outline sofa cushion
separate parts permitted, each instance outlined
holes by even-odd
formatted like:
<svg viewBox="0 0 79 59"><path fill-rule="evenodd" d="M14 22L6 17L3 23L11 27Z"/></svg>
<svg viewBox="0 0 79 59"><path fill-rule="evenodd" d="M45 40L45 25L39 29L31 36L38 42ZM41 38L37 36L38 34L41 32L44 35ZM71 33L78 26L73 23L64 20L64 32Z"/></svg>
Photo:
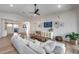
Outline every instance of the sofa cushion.
<svg viewBox="0 0 79 59"><path fill-rule="evenodd" d="M53 53L58 54L60 54L62 49L61 47L57 46L56 45L53 51Z"/></svg>
<svg viewBox="0 0 79 59"><path fill-rule="evenodd" d="M46 42L42 42L41 41L40 46L43 47L49 43L52 43L53 45L54 41L48 40Z"/></svg>
<svg viewBox="0 0 79 59"><path fill-rule="evenodd" d="M26 39L23 39L24 44L28 45L30 41Z"/></svg>
<svg viewBox="0 0 79 59"><path fill-rule="evenodd" d="M46 53L52 53L52 51L53 51L55 47L54 43L51 42L51 43L46 44L43 48L45 49Z"/></svg>
<svg viewBox="0 0 79 59"><path fill-rule="evenodd" d="M29 47L37 53L40 54L45 54L45 51L41 46L36 44L32 42L30 42L29 45Z"/></svg>
<svg viewBox="0 0 79 59"><path fill-rule="evenodd" d="M40 45L42 43L40 41L36 40L34 40L34 42L36 45Z"/></svg>
<svg viewBox="0 0 79 59"><path fill-rule="evenodd" d="M64 43L56 42L55 43L55 47L52 53L59 54L64 54L65 52L65 48L66 50L65 45Z"/></svg>

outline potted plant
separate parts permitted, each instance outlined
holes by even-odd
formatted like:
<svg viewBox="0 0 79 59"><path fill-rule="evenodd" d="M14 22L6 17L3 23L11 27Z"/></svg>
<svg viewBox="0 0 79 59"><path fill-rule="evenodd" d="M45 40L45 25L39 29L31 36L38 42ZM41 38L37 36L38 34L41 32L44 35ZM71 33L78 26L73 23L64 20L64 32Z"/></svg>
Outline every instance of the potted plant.
<svg viewBox="0 0 79 59"><path fill-rule="evenodd" d="M74 32L72 32L65 36L67 39L67 36L70 40L70 43L73 44L77 45L75 44L77 44L77 39L79 39L79 34Z"/></svg>
<svg viewBox="0 0 79 59"><path fill-rule="evenodd" d="M50 32L53 31L52 26L48 31Z"/></svg>

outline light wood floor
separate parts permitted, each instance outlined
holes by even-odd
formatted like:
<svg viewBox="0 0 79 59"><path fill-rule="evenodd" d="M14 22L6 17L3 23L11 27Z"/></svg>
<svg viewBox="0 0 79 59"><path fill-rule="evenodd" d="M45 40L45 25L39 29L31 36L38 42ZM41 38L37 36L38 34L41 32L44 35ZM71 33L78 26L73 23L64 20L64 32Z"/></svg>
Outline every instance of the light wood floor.
<svg viewBox="0 0 79 59"><path fill-rule="evenodd" d="M0 38L0 54L17 54L17 53L16 49L12 46L10 39L11 39L11 35L6 36L8 37Z"/></svg>

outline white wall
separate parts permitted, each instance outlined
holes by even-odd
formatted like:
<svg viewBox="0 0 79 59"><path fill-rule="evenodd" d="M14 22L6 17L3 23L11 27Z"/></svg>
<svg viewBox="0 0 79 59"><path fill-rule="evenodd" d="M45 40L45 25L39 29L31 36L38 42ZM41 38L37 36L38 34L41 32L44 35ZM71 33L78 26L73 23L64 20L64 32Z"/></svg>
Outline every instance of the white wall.
<svg viewBox="0 0 79 59"><path fill-rule="evenodd" d="M64 23L64 26L62 27L57 28L59 29L53 28L54 29L53 33L54 31L54 35L64 35L70 32L77 32L77 19L75 11L68 11L66 12L56 14L52 14L52 16L41 17L41 20L40 18L32 20L31 21L31 31L36 30L40 30L44 31L48 29L42 28L41 27L40 29L39 24L42 24L42 22L47 21L49 20L45 20L48 19L50 20L48 21L52 21L53 21L53 22L57 20ZM60 18L59 20L57 16L60 16Z"/></svg>
<svg viewBox="0 0 79 59"><path fill-rule="evenodd" d="M1 19L0 20L0 38L4 35L5 29L5 23L4 25L5 21Z"/></svg>
<svg viewBox="0 0 79 59"><path fill-rule="evenodd" d="M79 8L76 10L75 10L77 18L77 31L79 34Z"/></svg>
<svg viewBox="0 0 79 59"><path fill-rule="evenodd" d="M64 35L70 32L77 32L77 22L76 13L74 11L70 11L66 12L58 15L61 16L61 20L60 21L64 22L64 26L54 30L54 33L56 33L56 35Z"/></svg>

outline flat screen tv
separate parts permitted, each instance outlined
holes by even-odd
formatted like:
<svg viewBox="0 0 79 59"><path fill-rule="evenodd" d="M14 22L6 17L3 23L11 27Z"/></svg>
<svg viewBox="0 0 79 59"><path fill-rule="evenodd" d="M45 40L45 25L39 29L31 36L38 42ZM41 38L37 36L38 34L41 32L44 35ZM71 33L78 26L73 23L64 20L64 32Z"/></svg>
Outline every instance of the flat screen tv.
<svg viewBox="0 0 79 59"><path fill-rule="evenodd" d="M14 28L14 32L17 32L18 34L18 28Z"/></svg>
<svg viewBox="0 0 79 59"><path fill-rule="evenodd" d="M52 22L44 22L44 28L52 27Z"/></svg>

